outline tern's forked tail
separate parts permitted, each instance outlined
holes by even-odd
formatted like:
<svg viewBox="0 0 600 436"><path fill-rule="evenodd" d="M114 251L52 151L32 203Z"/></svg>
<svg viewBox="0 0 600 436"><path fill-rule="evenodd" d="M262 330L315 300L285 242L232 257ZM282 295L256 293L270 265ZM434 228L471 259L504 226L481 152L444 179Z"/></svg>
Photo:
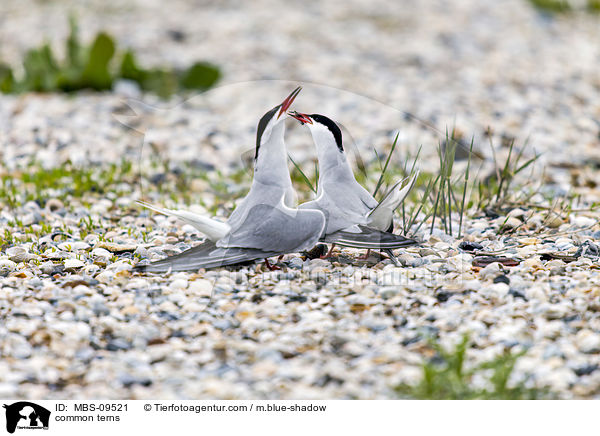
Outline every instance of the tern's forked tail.
<svg viewBox="0 0 600 436"><path fill-rule="evenodd" d="M229 233L231 227L227 224L214 219L202 216L189 211L181 210L174 210L162 208L150 204L143 201L138 200L137 203L149 209L161 214L169 216L173 216L192 226L205 235L210 241L216 241L222 238Z"/></svg>
<svg viewBox="0 0 600 436"><path fill-rule="evenodd" d="M416 181L420 171L416 171L410 178L406 178L396 183L379 203L369 214L369 226L382 230L388 229L393 219L393 213L402 203L412 189Z"/></svg>

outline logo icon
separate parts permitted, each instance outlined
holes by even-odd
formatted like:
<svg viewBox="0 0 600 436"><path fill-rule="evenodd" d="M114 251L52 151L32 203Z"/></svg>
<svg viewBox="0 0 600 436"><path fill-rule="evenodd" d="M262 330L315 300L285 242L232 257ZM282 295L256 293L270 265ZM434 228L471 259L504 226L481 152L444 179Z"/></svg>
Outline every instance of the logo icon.
<svg viewBox="0 0 600 436"><path fill-rule="evenodd" d="M4 404L3 406L6 410L6 428L9 433L14 433L16 429L48 429L51 412L45 408L34 403L25 401L21 401L8 405Z"/></svg>

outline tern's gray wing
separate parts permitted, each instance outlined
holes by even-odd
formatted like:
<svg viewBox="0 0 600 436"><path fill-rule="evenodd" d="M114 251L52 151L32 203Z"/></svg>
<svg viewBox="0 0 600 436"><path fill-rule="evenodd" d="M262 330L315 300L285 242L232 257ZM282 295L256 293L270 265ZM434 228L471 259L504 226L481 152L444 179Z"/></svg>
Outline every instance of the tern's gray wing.
<svg viewBox="0 0 600 436"><path fill-rule="evenodd" d="M255 179L247 196L238 204L236 208L227 220L227 224L233 229L239 228L245 221L249 212L256 206L265 204L266 205L276 206L282 202L286 194L286 190L276 185L267 185L258 181Z"/></svg>
<svg viewBox="0 0 600 436"><path fill-rule="evenodd" d="M377 201L355 180L350 168L339 165L328 169L320 182L318 198L299 206L303 209L319 209L325 214L327 222L326 233L332 233L356 225L366 225L368 221L368 215L373 208L377 206Z"/></svg>
<svg viewBox="0 0 600 436"><path fill-rule="evenodd" d="M348 247L366 249L394 249L401 248L417 244L417 241L398 235L363 226L358 226L358 232L350 231L339 231L325 236L321 241Z"/></svg>
<svg viewBox="0 0 600 436"><path fill-rule="evenodd" d="M346 190L335 187L334 188L325 190L314 200L301 204L298 208L305 210L316 209L322 211L326 219L326 233L332 233L352 226L358 224L366 224L369 209L364 206L360 199L352 195Z"/></svg>
<svg viewBox="0 0 600 436"><path fill-rule="evenodd" d="M270 257L280 254L276 252L267 252L253 249L231 248L226 248L216 247L214 242L210 241L206 241L200 245L173 256L145 265L136 265L135 271L143 272L162 273L170 271L182 271L197 270L201 268L211 268L220 267L242 263L253 260Z"/></svg>
<svg viewBox="0 0 600 436"><path fill-rule="evenodd" d="M221 247L244 247L284 253L301 251L312 247L317 243L323 231L325 223L325 218L322 212L315 210L301 210L285 208L281 206L276 207L266 204L257 204L248 211L245 221L238 228L232 229L231 233L216 244Z"/></svg>

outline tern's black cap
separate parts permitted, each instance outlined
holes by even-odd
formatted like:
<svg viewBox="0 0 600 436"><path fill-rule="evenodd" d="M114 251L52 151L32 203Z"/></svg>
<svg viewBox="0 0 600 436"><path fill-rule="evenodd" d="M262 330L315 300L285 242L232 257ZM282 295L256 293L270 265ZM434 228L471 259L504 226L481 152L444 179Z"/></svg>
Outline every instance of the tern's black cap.
<svg viewBox="0 0 600 436"><path fill-rule="evenodd" d="M324 125L330 130L334 137L339 150L343 152L342 137L342 133L340 129L336 123L332 120L324 115L317 114L309 115L314 121Z"/></svg>
<svg viewBox="0 0 600 436"><path fill-rule="evenodd" d="M261 141L262 136L266 127L277 111L281 108L281 104L268 111L263 116L259 121L257 128L256 140L255 159L258 157L258 151L260 147Z"/></svg>

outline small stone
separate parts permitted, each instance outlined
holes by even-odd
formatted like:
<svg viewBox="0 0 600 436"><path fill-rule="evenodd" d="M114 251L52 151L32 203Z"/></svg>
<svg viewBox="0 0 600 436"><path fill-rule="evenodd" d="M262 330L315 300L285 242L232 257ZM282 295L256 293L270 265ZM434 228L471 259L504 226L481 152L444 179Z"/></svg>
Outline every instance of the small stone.
<svg viewBox="0 0 600 436"><path fill-rule="evenodd" d="M503 272L501 265L497 262L493 262L488 265L479 272L479 276L480 280L493 280Z"/></svg>
<svg viewBox="0 0 600 436"><path fill-rule="evenodd" d="M112 254L107 250L103 248L94 248L91 252L92 256L94 256L104 258L108 258L112 257Z"/></svg>
<svg viewBox="0 0 600 436"><path fill-rule="evenodd" d="M118 254L129 252L134 252L138 246L134 244L117 243L102 241L97 244L95 248L103 248L113 253Z"/></svg>
<svg viewBox="0 0 600 436"><path fill-rule="evenodd" d="M121 338L115 338L108 343L106 347L107 351L112 351L127 350L131 348L131 345L125 340Z"/></svg>
<svg viewBox="0 0 600 436"><path fill-rule="evenodd" d="M16 268L17 264L14 262L8 259L4 258L5 259L0 259L0 272L3 271L9 272L14 270Z"/></svg>
<svg viewBox="0 0 600 436"><path fill-rule="evenodd" d="M509 218L503 217L499 217L496 221L501 228L514 229L522 225L522 222L518 219L512 216L507 217Z"/></svg>
<svg viewBox="0 0 600 436"><path fill-rule="evenodd" d="M587 354L596 353L600 352L600 334L599 334L587 329L583 329L578 332L575 338L575 342L577 346L582 352Z"/></svg>
<svg viewBox="0 0 600 436"><path fill-rule="evenodd" d="M502 274L497 276L493 279L493 283L504 283L508 285L510 284L510 279L506 275Z"/></svg>
<svg viewBox="0 0 600 436"><path fill-rule="evenodd" d="M182 279L177 279L171 282L169 286L170 289L177 290L186 289L188 285L188 281L185 279L180 278Z"/></svg>
<svg viewBox="0 0 600 436"><path fill-rule="evenodd" d="M548 227L552 228L556 228L560 227L563 223L564 221L561 217L554 214L552 216L547 219L545 223Z"/></svg>
<svg viewBox="0 0 600 436"><path fill-rule="evenodd" d="M544 313L547 319L552 320L565 318L569 312L569 309L563 305L557 304L550 304L545 307Z"/></svg>
<svg viewBox="0 0 600 436"><path fill-rule="evenodd" d="M419 249L419 255L422 257L431 256L431 255L435 256L439 256L437 252L430 248L423 248Z"/></svg>
<svg viewBox="0 0 600 436"><path fill-rule="evenodd" d="M508 295L509 291L509 286L504 283L496 283L482 288L477 292L487 298L494 300L499 300Z"/></svg>
<svg viewBox="0 0 600 436"><path fill-rule="evenodd" d="M121 310L121 313L126 316L129 316L136 315L139 313L139 309L135 306L127 306Z"/></svg>
<svg viewBox="0 0 600 436"><path fill-rule="evenodd" d="M212 293L213 289L213 284L211 281L204 279L200 279L189 282L188 291L195 296L204 297L210 297Z"/></svg>
<svg viewBox="0 0 600 436"><path fill-rule="evenodd" d="M303 260L298 257L294 257L288 261L288 265L290 268L297 269L302 269L303 265Z"/></svg>
<svg viewBox="0 0 600 436"><path fill-rule="evenodd" d="M116 277L115 272L109 270L105 270L99 274L95 277L100 283L109 284L113 283Z"/></svg>
<svg viewBox="0 0 600 436"><path fill-rule="evenodd" d="M82 267L86 264L84 262L78 259L66 259L63 264L64 264L65 270L74 270Z"/></svg>
<svg viewBox="0 0 600 436"><path fill-rule="evenodd" d="M220 330L226 330L230 328L232 326L230 321L225 319L221 319L213 322L213 327Z"/></svg>
<svg viewBox="0 0 600 436"><path fill-rule="evenodd" d="M144 247L142 245L138 245L138 246L134 252L134 255L137 255L142 258L147 258L148 256L148 250Z"/></svg>
<svg viewBox="0 0 600 436"><path fill-rule="evenodd" d="M528 237L526 238L521 238L517 241L521 244L527 246L532 245L536 245L541 243L541 240L537 238L532 237Z"/></svg>
<svg viewBox="0 0 600 436"><path fill-rule="evenodd" d="M49 212L54 213L64 208L64 205L61 200L54 198L50 199L46 202L45 210Z"/></svg>
<svg viewBox="0 0 600 436"><path fill-rule="evenodd" d="M590 227L599 222L595 219L584 216L571 216L570 219L571 223L578 227Z"/></svg>
<svg viewBox="0 0 600 436"><path fill-rule="evenodd" d="M484 248L482 244L475 242L464 241L459 244L458 248L465 251L469 251L481 250Z"/></svg>
<svg viewBox="0 0 600 436"><path fill-rule="evenodd" d="M538 269L542 267L542 264L539 257L535 257L527 259L521 263L522 266L529 269L534 268L534 269Z"/></svg>
<svg viewBox="0 0 600 436"><path fill-rule="evenodd" d="M6 253L11 261L16 262L14 263L26 262L32 257L25 248L21 247L11 247L6 250Z"/></svg>
<svg viewBox="0 0 600 436"><path fill-rule="evenodd" d="M400 288L396 287L386 287L381 289L380 288L379 295L385 300L387 300L399 294L400 290Z"/></svg>

